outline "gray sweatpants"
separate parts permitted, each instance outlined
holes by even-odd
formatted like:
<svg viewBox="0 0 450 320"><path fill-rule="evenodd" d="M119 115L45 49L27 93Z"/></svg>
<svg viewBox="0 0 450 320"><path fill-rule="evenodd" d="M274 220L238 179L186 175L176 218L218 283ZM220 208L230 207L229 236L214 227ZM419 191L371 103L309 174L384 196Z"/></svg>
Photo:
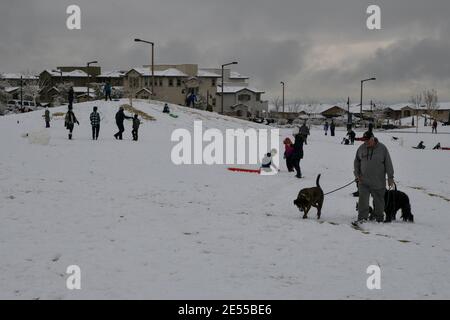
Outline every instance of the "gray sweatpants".
<svg viewBox="0 0 450 320"><path fill-rule="evenodd" d="M384 213L385 203L384 199L385 193L385 189L373 189L369 186L359 183L359 192L358 215L358 220L367 219L369 218L369 206L370 194L373 198L374 209L373 207L373 215L376 220L380 222L384 220Z"/></svg>

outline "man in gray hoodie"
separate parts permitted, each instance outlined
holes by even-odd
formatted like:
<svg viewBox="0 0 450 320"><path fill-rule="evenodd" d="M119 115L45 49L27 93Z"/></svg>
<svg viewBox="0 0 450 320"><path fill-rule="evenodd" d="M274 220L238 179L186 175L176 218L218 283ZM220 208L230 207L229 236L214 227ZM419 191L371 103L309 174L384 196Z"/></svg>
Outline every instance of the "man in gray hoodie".
<svg viewBox="0 0 450 320"><path fill-rule="evenodd" d="M369 217L369 204L370 194L373 197L374 207L373 215L377 222L383 222L385 205L384 198L386 187L386 176L387 174L389 187L392 187L394 183L394 171L393 166L389 152L385 145L379 142L374 136L372 132L368 131L363 136L364 144L358 148L354 162L354 173L359 185L358 219L357 223L364 223Z"/></svg>

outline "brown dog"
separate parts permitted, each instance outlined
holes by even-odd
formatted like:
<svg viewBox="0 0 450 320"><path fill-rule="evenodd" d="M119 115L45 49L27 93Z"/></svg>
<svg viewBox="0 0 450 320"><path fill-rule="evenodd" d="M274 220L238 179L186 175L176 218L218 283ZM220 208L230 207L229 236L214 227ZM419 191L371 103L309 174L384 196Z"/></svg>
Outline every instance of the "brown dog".
<svg viewBox="0 0 450 320"><path fill-rule="evenodd" d="M324 194L319 182L321 175L319 174L316 180L316 187L303 189L300 191L296 200L294 200L294 204L299 208L299 210L304 212L303 219L307 219L307 215L312 206L313 207L317 208L317 216L319 220L321 216L321 211L323 204L324 198Z"/></svg>

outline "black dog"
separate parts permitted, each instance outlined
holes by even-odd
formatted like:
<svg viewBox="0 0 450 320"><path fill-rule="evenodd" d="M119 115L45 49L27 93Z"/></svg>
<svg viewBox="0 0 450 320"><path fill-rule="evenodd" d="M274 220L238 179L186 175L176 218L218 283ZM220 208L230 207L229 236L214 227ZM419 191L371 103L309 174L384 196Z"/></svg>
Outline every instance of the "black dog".
<svg viewBox="0 0 450 320"><path fill-rule="evenodd" d="M411 211L411 207L409 197L404 192L398 191L395 186L395 190L387 190L385 193L385 209L386 217L385 222L390 222L396 219L396 215L397 211L401 209L402 213L401 217L404 222L414 222L414 216Z"/></svg>
<svg viewBox="0 0 450 320"><path fill-rule="evenodd" d="M299 210L304 212L303 219L307 219L307 215L312 206L313 207L317 208L317 218L320 219L321 215L321 211L323 204L324 198L324 194L319 182L321 175L319 174L316 180L316 187L303 189L300 191L296 200L294 200L294 204L299 208Z"/></svg>
<svg viewBox="0 0 450 320"><path fill-rule="evenodd" d="M414 222L414 216L411 211L411 207L410 203L409 198L404 192L398 191L395 186L395 190L386 190L385 195L385 210L386 217L384 222L389 223L396 219L396 214L401 208L402 212L401 218L405 222ZM375 218L373 215L373 208L369 205L369 220L373 221ZM358 203L356 203L356 209L358 212Z"/></svg>

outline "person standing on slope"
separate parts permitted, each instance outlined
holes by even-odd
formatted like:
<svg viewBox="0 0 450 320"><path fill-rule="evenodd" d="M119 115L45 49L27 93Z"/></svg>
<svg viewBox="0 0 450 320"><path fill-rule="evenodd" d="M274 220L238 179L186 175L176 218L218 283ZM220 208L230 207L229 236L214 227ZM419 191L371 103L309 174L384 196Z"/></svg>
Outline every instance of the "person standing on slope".
<svg viewBox="0 0 450 320"><path fill-rule="evenodd" d="M99 133L100 127L100 123L101 119L100 118L100 114L97 112L98 108L99 107L95 106L93 107L93 111L90 115L90 120L92 128L92 139L94 140L98 140Z"/></svg>
<svg viewBox="0 0 450 320"><path fill-rule="evenodd" d="M284 157L286 160L286 166L289 172L294 172L293 164L293 160L292 160L294 149L293 144L290 138L286 138L283 143L284 143L285 147Z"/></svg>
<svg viewBox="0 0 450 320"><path fill-rule="evenodd" d="M437 120L434 120L432 126L432 133L437 134L437 129L438 125Z"/></svg>
<svg viewBox="0 0 450 320"><path fill-rule="evenodd" d="M105 102L106 101L108 101L108 97L110 101L112 101L111 92L112 92L112 88L110 83L108 82L107 82L104 87Z"/></svg>
<svg viewBox="0 0 450 320"><path fill-rule="evenodd" d="M69 107L72 107L73 106L74 98L74 91L73 87L70 87L69 91L68 92L68 99Z"/></svg>
<svg viewBox="0 0 450 320"><path fill-rule="evenodd" d="M325 136L326 135L327 137L328 134L329 124L327 120L324 125Z"/></svg>
<svg viewBox="0 0 450 320"><path fill-rule="evenodd" d="M49 107L46 107L44 115L45 120L46 124L46 128L50 128L50 112L48 108Z"/></svg>
<svg viewBox="0 0 450 320"><path fill-rule="evenodd" d="M300 133L303 139L305 145L307 145L307 139L310 134L310 130L307 125L305 120L303 124L299 129L299 133Z"/></svg>
<svg viewBox="0 0 450 320"><path fill-rule="evenodd" d="M388 178L388 184L390 188L394 185L394 169L389 152L385 145L379 142L374 136L372 132L368 131L363 135L364 144L358 148L354 161L354 174L359 187L358 216L358 220L353 223L356 226L368 221L369 217L369 203L370 195L372 195L374 205L373 216L377 222L383 222L384 217L386 182L386 174Z"/></svg>
<svg viewBox="0 0 450 320"><path fill-rule="evenodd" d="M68 131L69 129L69 133L68 136L69 140L72 140L72 133L74 128L74 124L77 123L79 126L79 123L73 111L73 107L70 105L69 104L68 111L65 117L65 126Z"/></svg>
<svg viewBox="0 0 450 320"><path fill-rule="evenodd" d="M120 107L118 112L117 112L115 117L116 121L116 124L119 130L114 136L117 139L122 140L123 138L123 132L125 131L124 124L124 120L127 119L131 119L133 118L124 114L124 108L122 107Z"/></svg>
<svg viewBox="0 0 450 320"><path fill-rule="evenodd" d="M335 124L333 119L330 126L331 137L332 135L334 138L335 134Z"/></svg>
<svg viewBox="0 0 450 320"><path fill-rule="evenodd" d="M141 123L140 119L138 118L138 114L135 114L133 120L133 126L132 124L133 129L132 131L133 141L138 141L138 133L139 127Z"/></svg>

